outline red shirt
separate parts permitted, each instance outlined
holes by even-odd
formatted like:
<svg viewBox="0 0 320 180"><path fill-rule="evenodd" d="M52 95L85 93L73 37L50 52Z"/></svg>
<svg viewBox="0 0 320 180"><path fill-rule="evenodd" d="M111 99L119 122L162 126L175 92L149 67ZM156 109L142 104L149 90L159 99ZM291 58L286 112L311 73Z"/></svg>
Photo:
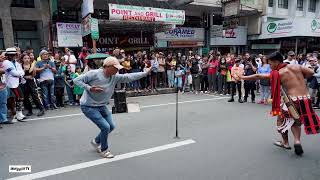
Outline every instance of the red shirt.
<svg viewBox="0 0 320 180"><path fill-rule="evenodd" d="M211 75L216 73L217 71L218 65L219 67L219 62L216 60L212 60L214 61L209 62L208 74Z"/></svg>
<svg viewBox="0 0 320 180"><path fill-rule="evenodd" d="M79 59L83 59L83 62L86 66L87 62L86 58L89 54L90 53L85 53L81 52L79 56Z"/></svg>

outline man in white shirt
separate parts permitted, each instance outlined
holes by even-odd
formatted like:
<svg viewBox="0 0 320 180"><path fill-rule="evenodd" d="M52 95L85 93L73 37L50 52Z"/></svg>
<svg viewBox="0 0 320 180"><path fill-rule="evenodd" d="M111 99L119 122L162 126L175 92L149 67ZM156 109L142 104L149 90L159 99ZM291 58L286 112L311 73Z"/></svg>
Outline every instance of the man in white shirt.
<svg viewBox="0 0 320 180"><path fill-rule="evenodd" d="M296 64L298 65L299 64L295 57L295 53L293 51L289 51L288 54L288 58L282 62L293 65Z"/></svg>
<svg viewBox="0 0 320 180"><path fill-rule="evenodd" d="M77 61L76 57L74 56L72 51L71 50L66 48L66 53L64 57L65 59L65 63L68 67L68 64L71 68L71 70L74 74L75 72Z"/></svg>
<svg viewBox="0 0 320 180"><path fill-rule="evenodd" d="M23 93L20 88L19 86L20 82L20 77L21 79L24 75L24 71L20 63L16 62L17 54L17 50L14 48L7 48L6 51L7 60L3 61L3 68L5 72L6 86L10 89L8 93L9 93L9 96L7 104L8 104L8 108L10 111L10 115L12 119L12 123L16 120L21 121L26 118L25 117L22 112L23 108Z"/></svg>

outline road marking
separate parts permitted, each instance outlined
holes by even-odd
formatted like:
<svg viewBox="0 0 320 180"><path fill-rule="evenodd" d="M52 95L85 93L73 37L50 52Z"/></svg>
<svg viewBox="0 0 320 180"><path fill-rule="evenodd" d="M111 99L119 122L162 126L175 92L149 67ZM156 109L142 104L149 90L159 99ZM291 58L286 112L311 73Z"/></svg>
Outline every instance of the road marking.
<svg viewBox="0 0 320 180"><path fill-rule="evenodd" d="M174 93L169 93L167 94L157 94L153 95L139 96L129 97L127 98L133 99L140 98L151 97L166 96L173 96L176 94Z"/></svg>
<svg viewBox="0 0 320 180"><path fill-rule="evenodd" d="M183 104L190 103L199 102L210 101L214 100L225 99L229 97L220 97L218 98L203 99L197 100L184 101L177 103L179 104ZM165 106L171 105L175 105L176 103L177 102L173 102L171 103L159 104L153 105L143 106L139 107L142 109L154 107Z"/></svg>
<svg viewBox="0 0 320 180"><path fill-rule="evenodd" d="M34 121L46 119L51 119L60 118L71 117L84 115L82 113L78 113L76 114L72 114L57 116L45 117L41 118L27 119L25 120L28 121Z"/></svg>
<svg viewBox="0 0 320 180"><path fill-rule="evenodd" d="M27 121L36 121L46 119L50 119L63 118L68 117L81 116L84 114L80 113L75 113L77 114L72 114L57 116L45 117L39 118L27 119ZM195 100L185 101L179 102L179 104L192 103L197 102L212 101L214 100L225 99L229 97L217 97L219 98L215 98L205 99ZM158 104L152 105L142 106L139 108L144 109L155 107L159 107L164 106L173 105L177 104L175 102L171 102L171 103Z"/></svg>
<svg viewBox="0 0 320 180"><path fill-rule="evenodd" d="M115 158L111 159L100 159L92 161L62 167L54 169L48 170L26 175L14 177L6 180L29 180L42 178L60 174L68 172L74 171L91 167L95 166L109 163L122 160L136 157L157 152L164 151L170 149L177 148L183 146L189 145L195 143L195 141L191 139L187 140L164 145L148 149L132 152L115 156Z"/></svg>

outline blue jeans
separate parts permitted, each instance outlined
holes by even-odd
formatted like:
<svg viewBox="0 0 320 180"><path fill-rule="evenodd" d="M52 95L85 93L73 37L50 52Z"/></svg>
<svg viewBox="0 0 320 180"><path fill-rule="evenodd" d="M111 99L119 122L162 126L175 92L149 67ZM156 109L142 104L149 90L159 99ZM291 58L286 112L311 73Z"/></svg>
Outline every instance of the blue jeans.
<svg viewBox="0 0 320 180"><path fill-rule="evenodd" d="M270 93L270 86L265 86L261 85L261 100L268 100Z"/></svg>
<svg viewBox="0 0 320 180"><path fill-rule="evenodd" d="M55 95L54 94L54 81L52 80L46 80L40 83L40 89L41 87L44 103L44 107L48 108L50 104L52 105L56 103Z"/></svg>
<svg viewBox="0 0 320 180"><path fill-rule="evenodd" d="M96 143L101 144L101 150L104 151L108 149L108 134L112 132L114 130L115 126L115 125L112 119L112 115L110 111L108 110L106 106L92 107L94 106L81 106L81 109L85 116L93 122L101 131L95 139Z"/></svg>
<svg viewBox="0 0 320 180"><path fill-rule="evenodd" d="M3 88L5 89L0 90L0 123L3 123L8 121L7 116L7 111L8 113L7 106L7 97L8 93L7 88Z"/></svg>
<svg viewBox="0 0 320 180"><path fill-rule="evenodd" d="M175 80L175 87L182 88L182 77L176 77Z"/></svg>
<svg viewBox="0 0 320 180"><path fill-rule="evenodd" d="M74 96L73 89L71 88L67 85L66 84L66 89L68 97L68 102L70 103L74 103L75 99L74 101Z"/></svg>
<svg viewBox="0 0 320 180"><path fill-rule="evenodd" d="M138 81L133 81L132 83L134 90L137 90L141 88L140 81L141 80L136 80ZM140 70L138 69L133 69L132 71L133 73L140 72Z"/></svg>
<svg viewBox="0 0 320 180"><path fill-rule="evenodd" d="M172 70L167 70L168 84L169 88L174 87L174 80L175 82L174 77L174 71Z"/></svg>

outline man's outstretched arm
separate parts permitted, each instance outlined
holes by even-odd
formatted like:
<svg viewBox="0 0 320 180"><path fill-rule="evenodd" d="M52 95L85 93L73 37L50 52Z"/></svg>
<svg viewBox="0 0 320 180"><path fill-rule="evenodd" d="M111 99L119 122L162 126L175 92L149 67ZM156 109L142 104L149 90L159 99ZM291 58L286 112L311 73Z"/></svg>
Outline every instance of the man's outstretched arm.
<svg viewBox="0 0 320 180"><path fill-rule="evenodd" d="M255 75L245 76L242 75L238 77L240 77L240 79L247 80L253 80L266 79L270 79L270 74L253 74Z"/></svg>

